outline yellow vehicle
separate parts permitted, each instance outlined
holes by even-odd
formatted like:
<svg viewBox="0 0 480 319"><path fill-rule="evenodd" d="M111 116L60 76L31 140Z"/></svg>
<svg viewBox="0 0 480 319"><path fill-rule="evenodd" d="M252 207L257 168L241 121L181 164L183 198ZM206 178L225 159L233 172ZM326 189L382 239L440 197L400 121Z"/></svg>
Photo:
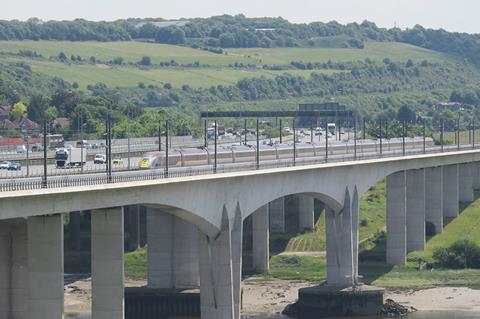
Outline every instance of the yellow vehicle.
<svg viewBox="0 0 480 319"><path fill-rule="evenodd" d="M123 163L123 159L116 157L117 158L113 158L112 163L115 164L121 164Z"/></svg>

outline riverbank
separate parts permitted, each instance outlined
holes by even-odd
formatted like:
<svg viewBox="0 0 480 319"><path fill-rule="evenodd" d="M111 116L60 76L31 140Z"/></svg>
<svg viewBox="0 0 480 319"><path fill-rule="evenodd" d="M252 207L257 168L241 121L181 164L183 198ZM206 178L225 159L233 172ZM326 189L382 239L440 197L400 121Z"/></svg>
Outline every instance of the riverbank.
<svg viewBox="0 0 480 319"><path fill-rule="evenodd" d="M261 277L253 277L244 281L243 286L242 312L245 318L286 319L281 313L286 306L296 301L298 294L298 289L305 287L312 286L310 282L290 280L268 279ZM408 289L387 289L385 299L389 298L406 306L413 307L421 311L437 311L441 310L460 311L480 311L480 291L463 287L440 287L429 289L418 290ZM91 284L90 277L74 281L65 286L65 313L89 314L91 307ZM137 280L126 280L126 286L131 287L145 285L145 281Z"/></svg>

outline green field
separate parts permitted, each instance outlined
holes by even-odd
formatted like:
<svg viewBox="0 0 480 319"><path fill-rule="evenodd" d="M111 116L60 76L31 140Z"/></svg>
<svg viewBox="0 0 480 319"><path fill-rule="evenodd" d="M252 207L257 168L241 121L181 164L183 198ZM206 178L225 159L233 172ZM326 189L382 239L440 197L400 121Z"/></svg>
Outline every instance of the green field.
<svg viewBox="0 0 480 319"><path fill-rule="evenodd" d="M240 70L229 68L162 68L142 69L130 66L117 66L95 65L87 64L83 65L75 64L66 64L57 62L36 60L32 60L13 58L8 58L8 60L18 62L23 61L30 65L34 71L52 76L57 76L71 83L76 82L83 88L90 84L94 84L100 82L104 83L111 87L136 87L140 81L147 85L151 84L161 86L167 82L178 88L185 84L187 84L194 88L215 86L218 85L233 85L243 78L263 77L272 78L278 75L285 73L306 77L310 77L312 71L302 70L272 71L259 69L253 70ZM335 72L334 70L318 70L322 73L331 74Z"/></svg>
<svg viewBox="0 0 480 319"><path fill-rule="evenodd" d="M363 60L367 58L374 60L382 60L387 57L395 61L399 61L403 62L411 59L417 62L424 60L432 62L441 62L451 60L451 57L441 53L402 43L388 42L366 42L364 49L319 48L276 48L264 49L260 48L250 49L228 49L229 55L251 59L252 63L275 64L279 65L288 64L292 61L317 62L326 62L330 60L333 62L343 62Z"/></svg>
<svg viewBox="0 0 480 319"><path fill-rule="evenodd" d="M67 56L74 55L87 59L92 56L103 61L111 60L117 57L122 57L125 62L137 62L144 56L150 56L153 63L174 60L182 64L193 63L197 61L203 64L216 65L226 65L237 62L246 63L265 64L288 65L292 61L319 62L326 62L330 60L334 62L342 62L363 60L367 57L376 60L381 60L386 57L396 61L405 61L409 59L420 61L426 59L432 62L439 62L451 59L447 55L407 44L386 42L366 42L364 49L318 48L269 48L227 49L225 54L217 54L197 49L179 46L132 41L128 42L79 42L57 41L0 41L0 52L10 52L16 53L20 50L28 50L35 51L47 58L51 56L56 56L63 51Z"/></svg>
<svg viewBox="0 0 480 319"><path fill-rule="evenodd" d="M47 58L51 56L58 56L59 52L64 52L68 58L72 55L78 55L87 60L92 56L103 61L108 61L121 56L125 62L131 62L136 63L144 56L149 56L154 64L174 60L178 63L183 64L193 63L197 61L203 64L216 65L227 65L231 63L239 62L248 63L248 59L240 57L217 54L206 51L179 46L132 41L118 42L95 42L91 41L87 42L51 41L0 41L0 52L18 53L19 50L28 50L35 51Z"/></svg>
<svg viewBox="0 0 480 319"><path fill-rule="evenodd" d="M140 82L161 86L166 83L170 83L177 87L187 84L195 88L235 84L239 79L265 76L271 78L284 73L306 77L310 76L313 71L305 70L270 71L259 67L264 64L289 65L291 61L318 62L337 61L352 61L363 60L368 57L375 60L381 60L386 57L399 61L413 60L418 61L426 59L432 62L439 62L449 60L448 56L436 52L405 44L391 43L367 42L365 49L313 48L229 49L223 54L217 54L197 49L179 46L131 41L132 42L70 42L48 41L0 41L0 53L18 53L20 49L34 51L43 55L43 59L34 59L0 55L0 61L13 62L24 62L30 65L34 71L53 76L58 76L71 83L76 82L84 89L87 85L102 82L111 87L135 87ZM61 63L54 60L48 60L51 56L55 57L63 51L68 57L80 55L85 61L93 56L102 61L109 61L121 56L126 63L136 63L144 56L149 56L154 64L164 61L174 60L178 63L186 65L199 62L210 67L184 67L141 69L131 65L117 66ZM257 69L239 69L226 66L235 62L257 64ZM329 74L349 71L329 70L314 70L314 72Z"/></svg>

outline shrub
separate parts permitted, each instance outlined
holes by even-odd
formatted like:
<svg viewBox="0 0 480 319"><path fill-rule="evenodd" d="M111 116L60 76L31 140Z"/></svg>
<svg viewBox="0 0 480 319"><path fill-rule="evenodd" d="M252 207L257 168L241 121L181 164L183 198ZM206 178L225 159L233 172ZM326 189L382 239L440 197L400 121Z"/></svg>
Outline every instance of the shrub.
<svg viewBox="0 0 480 319"><path fill-rule="evenodd" d="M467 239L454 242L450 247L444 248L438 248L434 250L433 257L435 261L438 265L442 267L455 269L472 268L480 268L480 247L472 241Z"/></svg>
<svg viewBox="0 0 480 319"><path fill-rule="evenodd" d="M362 227L364 227L368 226L368 220L366 219L362 219L360 223L361 228Z"/></svg>

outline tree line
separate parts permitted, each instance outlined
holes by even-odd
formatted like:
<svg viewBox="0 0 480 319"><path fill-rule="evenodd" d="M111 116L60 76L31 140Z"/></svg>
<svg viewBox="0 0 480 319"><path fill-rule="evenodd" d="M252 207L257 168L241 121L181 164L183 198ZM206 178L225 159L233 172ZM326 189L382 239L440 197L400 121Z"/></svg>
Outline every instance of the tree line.
<svg viewBox="0 0 480 319"><path fill-rule="evenodd" d="M341 46L347 47L362 48L365 40L402 42L463 57L476 64L480 65L480 40L477 35L428 29L418 25L413 28L405 30L380 28L371 22L341 24L334 21L326 23L316 22L305 24L295 24L281 18L248 18L243 15L230 16L224 15L208 18L200 18L181 21L180 25L157 24L165 21L161 19L127 19L108 22L96 22L79 19L71 21L43 21L33 18L24 22L16 20L10 21L0 20L0 40L56 40L79 41L128 41L134 39L141 39L161 43L183 45L211 50L221 53L221 48L278 47L309 47L317 45L318 39L336 37L341 38Z"/></svg>

